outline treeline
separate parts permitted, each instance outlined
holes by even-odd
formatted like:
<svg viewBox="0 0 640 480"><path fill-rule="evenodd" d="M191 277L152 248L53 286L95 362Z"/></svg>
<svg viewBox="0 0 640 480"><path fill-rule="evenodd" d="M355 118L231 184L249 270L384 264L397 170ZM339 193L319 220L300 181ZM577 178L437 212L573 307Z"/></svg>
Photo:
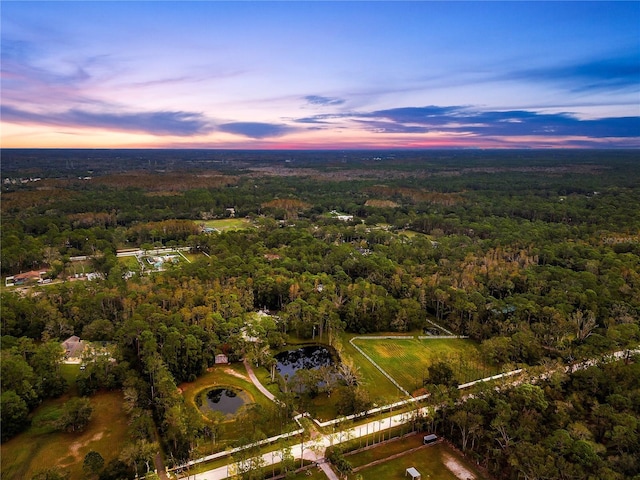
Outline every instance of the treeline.
<svg viewBox="0 0 640 480"><path fill-rule="evenodd" d="M366 160L355 154L352 162L322 164L310 157L307 164L287 165L287 175L279 176L279 167L257 164L253 167L264 174L257 176L251 169L252 164L225 165L225 169L233 169L233 175L219 175L207 169L179 169L172 173L136 172L79 180L44 179L39 182L3 185L2 220L2 273L9 274L40 267L65 256L90 255L144 243L187 243L186 235L151 235L153 227L144 224L180 220L201 220L228 216L232 207L237 217L268 215L279 220L305 218L315 223L329 221L324 215L333 210L355 216L355 224L363 220L370 225L384 223L396 229L408 228L431 235L464 235L474 240L491 240L502 245L518 242L523 246L555 238L579 239L595 245L609 234L632 241L619 241L618 249L638 254L637 233L639 229L637 185L640 181L640 175L629 154L622 152L602 152L598 158L594 154L564 155L568 163L555 163L556 159L521 152L516 156L497 152L493 155L449 155L402 155L404 162L392 156L385 162ZM521 164L523 158L530 162L526 167Z"/></svg>
<svg viewBox="0 0 640 480"><path fill-rule="evenodd" d="M194 249L210 255L158 278L123 281L123 271L114 258L101 264L108 280L106 284L62 285L32 298L7 296L2 321L3 335L38 337L44 332L57 338L70 333L82 334L94 320L121 321L130 317L138 299L143 299L149 282L169 282L152 286L156 293L148 302L164 311L182 307L186 297L188 308L203 307L206 315L181 312L184 317L218 314L231 319L253 309L264 308L277 311L286 323L283 329L309 338L315 326L323 332L346 330L358 333L417 330L423 327L427 313L432 315L448 329L486 342L495 361L536 363L546 356L567 358L585 353L581 350L621 347L638 340L637 321L640 302L640 258L631 252L618 253L614 244L591 245L586 241L497 246L493 239L483 241L462 235L441 236L436 241L420 235L409 237L361 225L311 224L301 220L291 227L265 222L256 230L190 237Z"/></svg>
<svg viewBox="0 0 640 480"><path fill-rule="evenodd" d="M438 412L428 425L450 439L469 457L500 479L534 478L539 479L587 479L616 480L640 478L638 422L640 415L640 365L636 359L598 365L569 374L556 373L549 380L535 384L526 383L501 391L487 389L471 398L459 402L444 392L440 399L450 404ZM435 391L446 392L445 388L435 388Z"/></svg>
<svg viewBox="0 0 640 480"><path fill-rule="evenodd" d="M55 341L36 343L31 339L24 337L17 340L3 337L0 367L2 383L2 392L0 400L0 410L2 418L1 439L5 441L29 426L29 413L34 409L45 399L58 397L64 393L68 386L60 371L60 365L64 352L59 342Z"/></svg>

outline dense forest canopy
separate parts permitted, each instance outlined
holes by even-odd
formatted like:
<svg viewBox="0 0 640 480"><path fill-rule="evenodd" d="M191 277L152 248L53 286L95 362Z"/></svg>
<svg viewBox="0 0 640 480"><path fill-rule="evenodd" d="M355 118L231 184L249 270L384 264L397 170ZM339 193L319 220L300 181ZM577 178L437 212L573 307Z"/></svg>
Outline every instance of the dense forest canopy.
<svg viewBox="0 0 640 480"><path fill-rule="evenodd" d="M198 378L221 352L234 360L266 354L246 343L246 325L271 348L282 346L290 334L302 339L318 336L339 349L341 333L422 331L430 318L456 333L479 341L482 354L495 365L518 364L538 365L557 360L567 362L599 353L637 346L640 339L640 171L636 151L489 151L281 152L90 150L7 150L3 152L2 187L2 275L15 276L29 270L43 271L52 284L2 290L3 440L23 429L28 413L45 398L58 395L66 388L56 369L59 342L72 335L116 345L115 363L95 361L81 376L77 387L87 396L100 389L123 388L133 419L136 446L154 440L144 412L151 412L172 454L182 459L204 427L187 409L175 385ZM520 446L500 451L509 461L489 452L490 434L469 433L461 415L470 415L477 428L491 426L511 440L521 433L500 431L490 407L504 400L490 396L441 421L489 466L505 467L504 478L517 478L516 463L526 461ZM159 247L189 247L191 260L149 275L134 263L123 263L116 252L128 248L152 249ZM585 395L578 379L537 395L533 407L514 394L505 400L537 422L549 417L548 404L566 396ZM564 422L523 439L552 449L557 443L607 458L581 444ZM610 430L591 430L586 443L617 435L610 448L618 452L619 473L639 472L614 418ZM225 218L247 219L245 228L208 233L205 222ZM618 398L613 388L597 402L622 401L625 414L638 417L637 398ZM250 319L258 308L277 312L278 322L256 324ZM99 274L96 281L76 281L78 267ZM597 472L604 467L592 459L575 471ZM586 412L590 426L596 407Z"/></svg>

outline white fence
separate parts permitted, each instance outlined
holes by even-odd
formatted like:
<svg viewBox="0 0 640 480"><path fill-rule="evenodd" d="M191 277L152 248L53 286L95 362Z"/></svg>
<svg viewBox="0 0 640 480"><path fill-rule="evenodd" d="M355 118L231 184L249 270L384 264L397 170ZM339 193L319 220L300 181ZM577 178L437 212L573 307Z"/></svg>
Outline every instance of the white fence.
<svg viewBox="0 0 640 480"><path fill-rule="evenodd" d="M287 438L301 434L304 432L304 428L300 428L300 429L272 437L256 442L231 449L230 450L226 450L190 461L185 464L183 464L167 470L172 471L179 469L183 469L190 466L231 455L240 451L258 446L266 445L275 442L280 439Z"/></svg>
<svg viewBox="0 0 640 480"><path fill-rule="evenodd" d="M384 370L372 359L363 351L358 346L353 343L354 340L359 339L367 339L367 337L354 337L348 342L375 367L388 379L401 391L406 395L410 396L409 392L408 392L392 377ZM377 337L380 338L393 338L397 339L403 337ZM414 338L412 337L404 337L405 339L408 338ZM370 339L374 337L369 337Z"/></svg>

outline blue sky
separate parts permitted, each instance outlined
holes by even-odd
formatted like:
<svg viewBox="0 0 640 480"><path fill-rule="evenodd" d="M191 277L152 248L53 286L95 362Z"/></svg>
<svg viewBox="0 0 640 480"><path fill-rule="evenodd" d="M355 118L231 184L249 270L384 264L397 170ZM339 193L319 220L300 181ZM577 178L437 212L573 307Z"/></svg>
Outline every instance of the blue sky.
<svg viewBox="0 0 640 480"><path fill-rule="evenodd" d="M640 2L295 2L166 2L17 2L1 2L2 96L2 146L12 147L339 148L514 147L640 147Z"/></svg>

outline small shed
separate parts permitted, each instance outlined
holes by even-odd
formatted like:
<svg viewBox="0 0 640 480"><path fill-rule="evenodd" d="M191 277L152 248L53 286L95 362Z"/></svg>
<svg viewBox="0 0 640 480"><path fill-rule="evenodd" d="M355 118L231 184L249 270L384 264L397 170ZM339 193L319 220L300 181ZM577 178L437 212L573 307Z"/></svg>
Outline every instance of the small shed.
<svg viewBox="0 0 640 480"><path fill-rule="evenodd" d="M410 467L406 469L406 471L405 476L410 475L412 479L413 480L421 480L421 475L417 469L413 467Z"/></svg>
<svg viewBox="0 0 640 480"><path fill-rule="evenodd" d="M435 443L438 439L438 437L434 434L430 434L423 437L423 444L428 444Z"/></svg>
<svg viewBox="0 0 640 480"><path fill-rule="evenodd" d="M227 364L229 363L228 356L224 354L217 354L215 357L215 364Z"/></svg>

